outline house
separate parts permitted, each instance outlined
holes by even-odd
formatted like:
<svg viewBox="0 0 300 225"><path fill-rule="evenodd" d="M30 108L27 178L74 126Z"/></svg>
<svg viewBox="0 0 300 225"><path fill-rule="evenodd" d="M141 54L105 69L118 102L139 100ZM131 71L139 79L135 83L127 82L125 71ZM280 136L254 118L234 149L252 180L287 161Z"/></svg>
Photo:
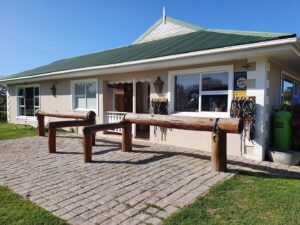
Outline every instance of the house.
<svg viewBox="0 0 300 225"><path fill-rule="evenodd" d="M237 155L256 160L264 160L265 152L271 141L271 119L274 108L280 107L285 99L283 94L287 89L294 93L290 97L293 103L299 102L300 88L300 42L295 34L239 31L233 30L209 29L194 25L168 17L164 16L133 43L128 46L57 61L37 68L1 78L0 84L6 84L8 88L8 121L12 123L36 122L34 115L37 109L53 112L84 112L88 110L94 110L97 114L97 123L120 121L125 112L142 113L154 113L161 112L179 116L214 117L230 117L230 109L235 89L235 76L242 74L247 84L243 90L244 95L256 97L256 104L255 139L250 141L242 135L232 134L227 135L228 154ZM192 148L204 150L210 150L210 132L200 132L170 129L164 129L157 127L135 126L133 130L134 137L147 139L151 142ZM157 103L161 108L152 108Z"/></svg>

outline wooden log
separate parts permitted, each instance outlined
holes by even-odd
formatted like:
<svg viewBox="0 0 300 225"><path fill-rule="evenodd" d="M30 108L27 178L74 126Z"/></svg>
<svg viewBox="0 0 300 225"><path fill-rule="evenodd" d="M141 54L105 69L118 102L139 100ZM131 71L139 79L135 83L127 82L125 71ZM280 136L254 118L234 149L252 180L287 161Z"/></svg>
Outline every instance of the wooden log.
<svg viewBox="0 0 300 225"><path fill-rule="evenodd" d="M96 144L96 132L92 132L92 146L95 146ZM95 118L92 122L92 125L96 125L96 120Z"/></svg>
<svg viewBox="0 0 300 225"><path fill-rule="evenodd" d="M125 152L131 152L132 150L132 124L130 123L125 123L125 125L122 129L122 151Z"/></svg>
<svg viewBox="0 0 300 225"><path fill-rule="evenodd" d="M45 136L45 121L43 120L46 118L42 115L37 115L38 125L38 135L41 136Z"/></svg>
<svg viewBox="0 0 300 225"><path fill-rule="evenodd" d="M115 129L122 128L124 127L125 123L121 121L122 122L113 123L101 124L95 125L91 125L83 128L83 133L99 132L100 131L111 130Z"/></svg>
<svg viewBox="0 0 300 225"><path fill-rule="evenodd" d="M62 121L50 122L49 125L49 129L52 128L58 128L78 126L88 126L94 124L94 121L86 120L72 120L68 121Z"/></svg>
<svg viewBox="0 0 300 225"><path fill-rule="evenodd" d="M211 158L211 166L213 171L221 172L225 172L227 169L227 142L226 133L220 130L219 130L212 132L212 139Z"/></svg>
<svg viewBox="0 0 300 225"><path fill-rule="evenodd" d="M142 114L132 114L130 113L125 115L124 120L126 122L145 125L160 126L158 127L169 128L189 130L208 131L212 131L217 119L209 118L188 117L180 116L158 115ZM243 122L241 119L233 118L227 118L225 119L219 119L218 126L219 124L219 129L227 133L241 133L243 128Z"/></svg>
<svg viewBox="0 0 300 225"><path fill-rule="evenodd" d="M83 145L84 153L84 162L87 163L92 161L92 133L88 132L86 133L84 133Z"/></svg>
<svg viewBox="0 0 300 225"><path fill-rule="evenodd" d="M78 114L67 114L53 113L49 113L41 111L39 111L35 114L39 115L51 117L62 118L80 119L85 120L94 120L96 117L96 113L93 111L89 111L86 115Z"/></svg>
<svg viewBox="0 0 300 225"><path fill-rule="evenodd" d="M55 153L56 151L56 129L54 128L49 128L48 141L48 145L49 153Z"/></svg>

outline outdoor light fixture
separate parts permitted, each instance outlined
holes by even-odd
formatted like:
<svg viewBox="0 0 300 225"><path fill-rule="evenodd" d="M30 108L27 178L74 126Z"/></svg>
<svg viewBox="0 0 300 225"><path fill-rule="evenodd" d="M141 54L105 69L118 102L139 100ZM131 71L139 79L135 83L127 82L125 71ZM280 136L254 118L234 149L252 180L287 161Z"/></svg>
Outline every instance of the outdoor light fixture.
<svg viewBox="0 0 300 225"><path fill-rule="evenodd" d="M163 89L164 81L162 81L160 77L159 75L155 81L154 80L154 85L156 93L158 94L162 94Z"/></svg>
<svg viewBox="0 0 300 225"><path fill-rule="evenodd" d="M56 97L56 86L54 82L51 88L50 88L53 96Z"/></svg>

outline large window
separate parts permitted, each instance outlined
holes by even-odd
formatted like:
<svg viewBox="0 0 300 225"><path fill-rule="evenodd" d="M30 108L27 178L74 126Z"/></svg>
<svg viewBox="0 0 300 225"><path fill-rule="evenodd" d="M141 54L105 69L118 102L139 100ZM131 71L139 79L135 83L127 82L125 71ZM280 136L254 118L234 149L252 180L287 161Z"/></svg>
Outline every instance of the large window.
<svg viewBox="0 0 300 225"><path fill-rule="evenodd" d="M206 72L186 73L174 74L174 110L176 113L187 112L208 112L206 113L215 112L228 113L229 105L229 98L230 100L229 92L231 88L230 83L231 81L230 72L225 70L224 71L214 72Z"/></svg>
<svg viewBox="0 0 300 225"><path fill-rule="evenodd" d="M97 107L97 81L95 80L84 80L80 81L72 81L73 87L72 86L73 92L73 109L83 110L87 110L90 109L95 110Z"/></svg>
<svg viewBox="0 0 300 225"><path fill-rule="evenodd" d="M17 109L18 116L35 116L35 111L40 108L39 97L39 87L35 86L27 87L18 87L17 90L17 103L18 111Z"/></svg>

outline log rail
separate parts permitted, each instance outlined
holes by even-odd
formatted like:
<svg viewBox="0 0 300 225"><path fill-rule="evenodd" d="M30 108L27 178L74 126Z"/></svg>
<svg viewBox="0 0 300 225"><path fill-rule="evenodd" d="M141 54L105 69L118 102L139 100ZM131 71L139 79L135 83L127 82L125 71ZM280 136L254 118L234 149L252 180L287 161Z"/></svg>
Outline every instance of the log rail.
<svg viewBox="0 0 300 225"><path fill-rule="evenodd" d="M50 121L49 126L48 145L49 153L55 153L56 151L56 130L59 128L69 127L80 126L86 126L95 125L96 123L96 113L93 111L89 111L86 115L78 114L67 114L49 113L41 111L37 111L36 114L38 122L38 132L39 136L45 136L45 116L58 118L77 119L75 120L61 121L51 122ZM94 131L91 135L92 139L90 144L95 145L95 133Z"/></svg>
<svg viewBox="0 0 300 225"><path fill-rule="evenodd" d="M233 118L204 118L190 117L176 116L160 115L138 114L129 113L124 116L123 121L118 123L106 124L84 127L83 131L84 135L83 147L84 153L84 162L92 162L92 142L91 136L92 132L102 131L110 129L122 128L122 151L129 152L132 150L132 124L146 125L163 127L164 128L170 128L187 130L206 131L212 132L212 153L211 157L212 165L212 170L221 172L225 172L227 168L227 150L226 133L234 133L238 134L242 132L243 128L243 122L241 119Z"/></svg>

